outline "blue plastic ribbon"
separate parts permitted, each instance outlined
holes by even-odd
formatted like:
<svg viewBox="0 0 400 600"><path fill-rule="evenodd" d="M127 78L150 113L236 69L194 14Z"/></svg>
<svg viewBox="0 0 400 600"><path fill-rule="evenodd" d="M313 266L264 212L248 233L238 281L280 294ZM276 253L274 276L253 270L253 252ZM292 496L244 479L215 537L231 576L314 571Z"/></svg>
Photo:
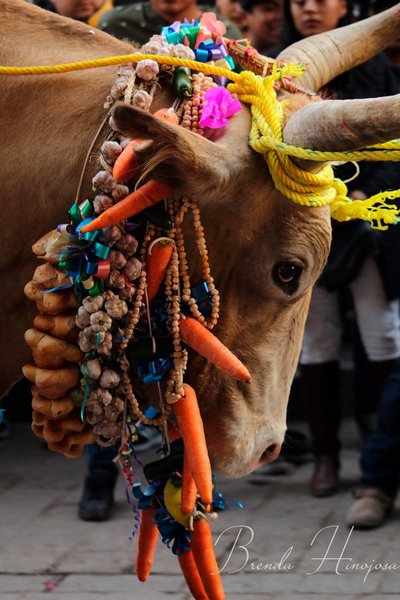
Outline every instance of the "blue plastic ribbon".
<svg viewBox="0 0 400 600"><path fill-rule="evenodd" d="M207 282L203 281L197 285L192 287L191 292L192 292L192 296L196 301L199 310L204 317L210 317L211 315L213 305L212 296L209 289Z"/></svg>
<svg viewBox="0 0 400 600"><path fill-rule="evenodd" d="M150 361L136 366L136 373L137 377L141 378L145 384L153 383L161 381L169 370L174 364L172 359L168 357L160 358L153 361Z"/></svg>
<svg viewBox="0 0 400 600"><path fill-rule="evenodd" d="M155 520L161 535L163 543L172 550L173 554L180 556L185 552L190 550L190 538L189 531L174 519L171 516L165 508L158 508L155 512Z"/></svg>
<svg viewBox="0 0 400 600"><path fill-rule="evenodd" d="M151 405L150 404L144 412L145 417L149 419L153 419L159 416L160 412L156 408Z"/></svg>
<svg viewBox="0 0 400 600"><path fill-rule="evenodd" d="M221 511L227 509L227 508L232 509L238 509L243 510L244 506L242 502L235 502L225 499L220 491L213 494L212 503L213 509L217 511Z"/></svg>
<svg viewBox="0 0 400 600"><path fill-rule="evenodd" d="M99 230L82 234L80 230L92 221L93 217L87 217L82 220L82 215L90 213L91 206L84 203L80 210L75 204L70 210L69 215L74 224L62 224L57 227L59 232L65 239L65 246L58 256L60 269L67 271L67 276L72 283L45 290L45 293L62 290L81 284L89 295L97 295L105 289L101 281L110 269L107 263L111 248L98 242ZM90 278L97 275L96 280Z"/></svg>
<svg viewBox="0 0 400 600"><path fill-rule="evenodd" d="M0 424L3 423L4 419L4 413L6 412L5 409L0 409Z"/></svg>
<svg viewBox="0 0 400 600"><path fill-rule="evenodd" d="M132 493L134 497L138 500L137 507L140 509L149 508L153 505L153 501L157 496L157 492L159 492L160 484L158 481L151 484L142 492L141 486L141 482L135 482L132 487Z"/></svg>

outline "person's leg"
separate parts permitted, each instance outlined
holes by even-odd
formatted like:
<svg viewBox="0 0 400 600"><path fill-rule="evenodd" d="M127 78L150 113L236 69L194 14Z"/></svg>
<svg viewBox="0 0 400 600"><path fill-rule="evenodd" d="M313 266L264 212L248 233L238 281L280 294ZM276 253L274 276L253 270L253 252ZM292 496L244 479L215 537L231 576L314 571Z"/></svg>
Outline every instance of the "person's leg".
<svg viewBox="0 0 400 600"><path fill-rule="evenodd" d="M376 265L372 259L367 259L359 277L352 285L352 289L361 336L369 359L369 371L371 378L372 389L378 409L377 431L368 438L363 447L361 458L362 479L359 489L355 491L356 500L346 518L347 524L362 527L375 527L381 524L391 506L399 485L400 415L400 338L399 302L387 302Z"/></svg>
<svg viewBox="0 0 400 600"><path fill-rule="evenodd" d="M363 447L360 461L361 473L361 481L354 494L356 498L346 517L346 521L349 526L372 528L380 525L392 506L398 490L400 481L400 359L397 359L384 388L378 410L377 431L368 438Z"/></svg>
<svg viewBox="0 0 400 600"><path fill-rule="evenodd" d="M118 471L117 465L114 461L117 451L116 446L104 447L94 443L86 446L87 464L89 474L93 474L95 471L102 470L110 471L116 475Z"/></svg>
<svg viewBox="0 0 400 600"><path fill-rule="evenodd" d="M109 519L114 501L114 489L118 471L117 466L113 460L116 456L117 450L116 446L108 447L103 447L97 444L91 444L86 447L88 474L85 479L83 492L78 507L79 518L83 520L92 521L101 521Z"/></svg>
<svg viewBox="0 0 400 600"><path fill-rule="evenodd" d="M368 358L368 363L374 406L378 407L380 396L388 376L393 368L395 361L400 355L400 316L398 300L387 301L381 279L374 259L367 258L358 276L351 286L357 321L362 342Z"/></svg>
<svg viewBox="0 0 400 600"><path fill-rule="evenodd" d="M378 430L366 442L363 446L360 463L362 475L361 482L361 488L377 487L390 497L395 497L397 492L400 479L400 359L397 359L384 388L378 410L377 418Z"/></svg>
<svg viewBox="0 0 400 600"><path fill-rule="evenodd" d="M114 503L114 489L119 469L114 459L118 453L119 443L110 447L103 447L97 444L91 444L86 447L88 474L85 479L83 492L79 503L78 510L79 517L83 520L98 521L106 520L110 517L112 507ZM134 444L136 452L142 452L161 445L161 439L160 432L154 427L139 425L136 430L137 438Z"/></svg>
<svg viewBox="0 0 400 600"><path fill-rule="evenodd" d="M338 436L341 412L339 391L340 381L340 372L338 359L341 339L341 325L336 294L327 291L317 285L314 289L304 335L300 365L300 374L299 385L308 416L313 451L315 458L315 466L311 482L311 492L317 496L325 496L331 494L337 489L339 464L338 456L340 447Z"/></svg>

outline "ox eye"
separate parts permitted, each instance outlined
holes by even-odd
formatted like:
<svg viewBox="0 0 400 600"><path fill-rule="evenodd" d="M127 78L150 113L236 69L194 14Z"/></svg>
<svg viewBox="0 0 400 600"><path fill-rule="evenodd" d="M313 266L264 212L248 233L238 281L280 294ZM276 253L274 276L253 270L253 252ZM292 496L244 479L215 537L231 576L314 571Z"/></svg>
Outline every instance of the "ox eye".
<svg viewBox="0 0 400 600"><path fill-rule="evenodd" d="M273 268L272 275L274 281L285 293L289 294L293 294L297 290L300 276L302 272L302 267L295 263L287 261L283 261L275 264Z"/></svg>

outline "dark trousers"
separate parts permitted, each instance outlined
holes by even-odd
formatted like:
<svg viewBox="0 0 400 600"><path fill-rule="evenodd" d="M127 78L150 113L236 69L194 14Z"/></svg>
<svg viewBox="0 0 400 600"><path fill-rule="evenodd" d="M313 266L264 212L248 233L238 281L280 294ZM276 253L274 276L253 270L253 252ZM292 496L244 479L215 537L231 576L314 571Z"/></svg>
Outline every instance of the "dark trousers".
<svg viewBox="0 0 400 600"><path fill-rule="evenodd" d="M363 446L360 463L362 475L361 483L362 487L376 487L389 496L394 498L398 491L400 472L400 359L397 359L395 365L387 379L381 396L378 411L378 430L368 438Z"/></svg>

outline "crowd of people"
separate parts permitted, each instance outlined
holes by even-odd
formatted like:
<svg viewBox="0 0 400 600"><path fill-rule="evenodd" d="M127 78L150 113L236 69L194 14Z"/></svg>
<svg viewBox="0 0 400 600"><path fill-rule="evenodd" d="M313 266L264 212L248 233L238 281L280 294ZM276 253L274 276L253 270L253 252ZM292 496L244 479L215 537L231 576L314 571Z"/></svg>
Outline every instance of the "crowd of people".
<svg viewBox="0 0 400 600"><path fill-rule="evenodd" d="M371 528L381 525L393 505L399 486L400 462L400 287L400 231L376 232L366 229L362 223L352 222L334 226L332 250L325 270L313 291L310 311L306 326L298 373L298 392L303 400L309 425L314 467L309 489L314 496L328 496L338 491L340 479L340 441L339 432L341 417L340 356L344 325L353 346L356 406L354 417L359 427L362 443L360 463L361 477L354 491L354 500L346 517L348 526ZM198 5L196 0L152 0L144 2L130 2L125 0L37 0L34 4L99 28L117 37L127 39L140 45L164 26L177 20L199 18L204 10L212 10L227 24L227 37L236 39L247 38L260 53L274 57L286 46L298 40L339 27L394 5L392 0L361 1L355 5L351 0L217 0L209 5ZM376 97L397 94L400 90L400 38L388 50L330 82L322 92L326 96L341 99ZM88 473L79 507L80 518L87 520L104 520L110 517L117 471L114 461L115 449L104 450L92 444L88 449ZM358 177L348 183L350 197L361 200L385 189L400 188L398 167L390 163L362 163ZM138 446L144 449L158 442L157 433L149 439L144 430ZM337 169L337 175L344 180L350 179L353 166L346 164Z"/></svg>

